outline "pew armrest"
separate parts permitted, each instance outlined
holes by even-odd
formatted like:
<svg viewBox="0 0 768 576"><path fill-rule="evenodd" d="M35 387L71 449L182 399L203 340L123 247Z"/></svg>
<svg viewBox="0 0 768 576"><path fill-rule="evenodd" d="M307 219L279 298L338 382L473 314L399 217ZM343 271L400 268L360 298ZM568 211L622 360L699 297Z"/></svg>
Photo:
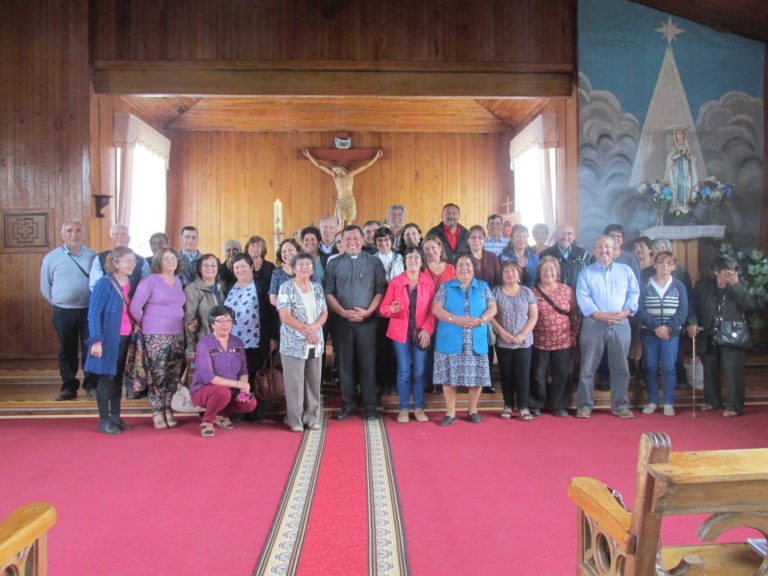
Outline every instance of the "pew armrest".
<svg viewBox="0 0 768 576"><path fill-rule="evenodd" d="M635 538L630 532L631 515L614 497L605 485L594 478L586 477L573 477L568 488L568 496L586 516L590 517L601 529L604 534L615 542L625 553L634 554Z"/></svg>

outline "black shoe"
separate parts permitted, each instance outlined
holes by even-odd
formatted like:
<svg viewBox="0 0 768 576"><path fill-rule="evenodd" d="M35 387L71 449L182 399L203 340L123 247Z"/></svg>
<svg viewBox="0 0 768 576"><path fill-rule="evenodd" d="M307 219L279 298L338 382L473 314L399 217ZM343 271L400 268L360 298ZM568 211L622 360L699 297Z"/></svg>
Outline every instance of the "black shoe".
<svg viewBox="0 0 768 576"><path fill-rule="evenodd" d="M62 391L55 397L55 401L64 401L75 400L77 397L77 391L75 390L67 389Z"/></svg>
<svg viewBox="0 0 768 576"><path fill-rule="evenodd" d="M610 390L610 386L607 384L603 384L601 383L596 385L596 389L599 391L605 392Z"/></svg>
<svg viewBox="0 0 768 576"><path fill-rule="evenodd" d="M530 408L529 411L532 416L537 417L541 415L541 410L538 408Z"/></svg>
<svg viewBox="0 0 768 576"><path fill-rule="evenodd" d="M455 421L455 417L454 417L447 415L441 420L442 421L438 424L441 426L449 426Z"/></svg>
<svg viewBox="0 0 768 576"><path fill-rule="evenodd" d="M377 419L378 417L378 412L374 410L375 411L368 411L364 412L363 420L372 421Z"/></svg>
<svg viewBox="0 0 768 576"><path fill-rule="evenodd" d="M443 394L443 389L442 385L435 385L433 389L433 393L439 395Z"/></svg>
<svg viewBox="0 0 768 576"><path fill-rule="evenodd" d="M113 435L122 433L120 429L113 420L109 419L102 419L99 424L99 431L103 433Z"/></svg>
<svg viewBox="0 0 768 576"><path fill-rule="evenodd" d="M481 423L481 419L480 415L476 412L469 414L468 415L468 421L472 423Z"/></svg>
<svg viewBox="0 0 768 576"><path fill-rule="evenodd" d="M119 430L123 431L130 430L134 428L134 426L127 423L121 418L118 416L112 416L112 420Z"/></svg>
<svg viewBox="0 0 768 576"><path fill-rule="evenodd" d="M331 416L334 420L341 421L345 420L351 416L354 415L355 411L353 410L343 410Z"/></svg>
<svg viewBox="0 0 768 576"><path fill-rule="evenodd" d="M496 394L497 392L496 388L492 386L490 387L483 387L482 391L483 393L492 394Z"/></svg>

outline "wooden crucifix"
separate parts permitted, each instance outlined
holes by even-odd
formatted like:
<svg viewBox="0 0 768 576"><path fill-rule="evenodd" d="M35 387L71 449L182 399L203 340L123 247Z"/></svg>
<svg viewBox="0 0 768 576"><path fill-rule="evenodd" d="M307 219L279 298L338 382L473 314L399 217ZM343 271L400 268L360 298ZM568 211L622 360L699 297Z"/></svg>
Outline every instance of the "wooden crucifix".
<svg viewBox="0 0 768 576"><path fill-rule="evenodd" d="M315 166L333 178L337 194L335 209L335 215L338 219L341 226L353 223L357 215L356 208L356 202L353 192L354 176L362 172L374 164L377 160L383 156L383 149L305 149L301 151ZM352 170L347 169L351 160L367 160L364 164ZM319 162L322 161L332 162L329 166Z"/></svg>

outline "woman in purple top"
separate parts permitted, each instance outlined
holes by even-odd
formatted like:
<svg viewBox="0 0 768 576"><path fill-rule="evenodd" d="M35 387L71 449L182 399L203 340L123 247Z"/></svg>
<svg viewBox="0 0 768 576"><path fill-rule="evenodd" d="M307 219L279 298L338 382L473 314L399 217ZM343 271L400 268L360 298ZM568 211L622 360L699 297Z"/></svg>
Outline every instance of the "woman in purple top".
<svg viewBox="0 0 768 576"><path fill-rule="evenodd" d="M151 269L152 274L141 280L131 301L130 310L134 319L141 327L145 336L147 354L150 372L149 399L152 407L154 427L159 430L178 426L171 408L171 399L177 387L184 366L184 328L183 324L185 297L181 280L176 276L185 270L178 252L172 248L163 248L153 256Z"/></svg>
<svg viewBox="0 0 768 576"><path fill-rule="evenodd" d="M218 304L210 310L208 321L212 332L198 342L196 350L196 369L190 388L193 403L205 408L201 430L201 437L214 437L214 423L223 429L230 429L234 426L229 418L231 414L252 412L256 407L257 401L251 394L244 346L242 340L231 334L235 313L231 308Z"/></svg>

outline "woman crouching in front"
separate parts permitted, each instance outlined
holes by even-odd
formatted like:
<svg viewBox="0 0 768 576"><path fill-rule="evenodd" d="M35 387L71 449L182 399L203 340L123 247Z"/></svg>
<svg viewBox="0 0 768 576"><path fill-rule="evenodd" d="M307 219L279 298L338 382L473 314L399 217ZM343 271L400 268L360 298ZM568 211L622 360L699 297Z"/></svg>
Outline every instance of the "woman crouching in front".
<svg viewBox="0 0 768 576"><path fill-rule="evenodd" d="M223 429L230 429L234 427L228 416L237 413L248 413L256 408L257 400L251 396L244 344L239 338L231 334L235 314L231 308L219 304L210 309L208 321L212 332L198 342L195 355L196 361L196 369L190 388L193 403L205 409L201 430L201 437L214 437L214 423Z"/></svg>

